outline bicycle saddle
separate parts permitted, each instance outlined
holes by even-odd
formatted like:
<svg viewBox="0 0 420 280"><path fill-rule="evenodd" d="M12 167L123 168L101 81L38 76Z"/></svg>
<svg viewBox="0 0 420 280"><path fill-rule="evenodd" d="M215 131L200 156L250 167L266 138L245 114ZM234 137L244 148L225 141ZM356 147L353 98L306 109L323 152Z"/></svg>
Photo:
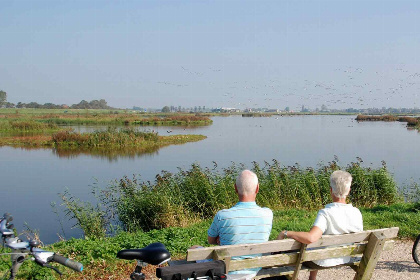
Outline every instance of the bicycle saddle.
<svg viewBox="0 0 420 280"><path fill-rule="evenodd" d="M128 249L122 250L117 253L117 258L129 260L133 260L135 259L150 264L154 265L158 265L170 260L170 254L162 243L153 243L141 249Z"/></svg>

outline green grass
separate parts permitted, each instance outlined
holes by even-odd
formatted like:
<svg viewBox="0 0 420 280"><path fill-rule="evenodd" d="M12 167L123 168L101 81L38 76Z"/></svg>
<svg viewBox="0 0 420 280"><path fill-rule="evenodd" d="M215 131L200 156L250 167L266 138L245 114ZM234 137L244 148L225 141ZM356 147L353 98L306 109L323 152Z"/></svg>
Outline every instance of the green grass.
<svg viewBox="0 0 420 280"><path fill-rule="evenodd" d="M47 249L72 258L84 264L85 269L83 274L77 274L61 266L58 267L65 272L64 279L86 279L86 272L90 275L113 276L129 275L132 265L125 272L121 267L128 263L116 259L116 254L119 250L131 248L142 248L153 242L162 242L172 254L173 259L184 258L187 248L195 244L207 246L207 231L212 219L207 219L185 227L173 227L145 232L140 230L131 233L127 232L120 232L113 237L105 237L93 239L72 239L50 245ZM400 227L399 238L413 240L420 232L420 217L419 213L420 203L398 203L391 205L379 205L372 208L361 208L365 230L387 227ZM274 240L280 231L285 230L305 231L310 230L318 210L289 209L285 210L274 210L273 228L269 240ZM25 262L21 268L19 279L60 279L51 270L43 269L31 262ZM0 271L4 272L8 269L9 256L2 256L0 260ZM128 262L134 265L134 261Z"/></svg>
<svg viewBox="0 0 420 280"><path fill-rule="evenodd" d="M409 203L405 204L396 204L388 206L380 205L376 206L372 208L362 209L362 214L364 221L364 225L366 229L382 228L387 227L391 227L396 226L400 228L399 235L397 235L401 238L415 239L420 233L420 203Z"/></svg>

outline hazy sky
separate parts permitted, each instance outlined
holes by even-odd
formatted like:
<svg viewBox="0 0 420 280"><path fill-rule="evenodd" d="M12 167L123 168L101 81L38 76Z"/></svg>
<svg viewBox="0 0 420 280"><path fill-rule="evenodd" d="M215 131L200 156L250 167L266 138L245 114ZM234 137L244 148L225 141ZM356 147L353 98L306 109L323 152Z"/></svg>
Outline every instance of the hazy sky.
<svg viewBox="0 0 420 280"><path fill-rule="evenodd" d="M35 101L39 103L74 104L83 100L106 99L111 106L126 108L134 106L160 108L166 105L248 108L253 107L286 108L319 107L323 104L331 108L406 107L420 107L420 19L420 1L389 0L331 1L313 0L302 1L226 0L185 0L181 1L135 0L64 0L40 1L0 0L0 88L8 93L8 101L16 103Z"/></svg>

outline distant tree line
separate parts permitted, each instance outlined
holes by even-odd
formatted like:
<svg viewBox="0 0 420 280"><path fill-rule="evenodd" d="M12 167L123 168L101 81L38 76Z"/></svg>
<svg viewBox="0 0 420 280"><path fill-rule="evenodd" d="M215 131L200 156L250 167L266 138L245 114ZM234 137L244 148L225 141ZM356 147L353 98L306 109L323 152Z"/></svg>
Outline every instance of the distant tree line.
<svg viewBox="0 0 420 280"><path fill-rule="evenodd" d="M4 107L5 108L26 108L49 109L115 109L107 105L107 102L103 99L100 100L93 100L89 102L82 100L80 103L69 106L65 104L61 104L61 105L50 103L40 104L36 102L32 102L28 103L19 102L16 104L8 102L1 102L0 104L0 108Z"/></svg>
<svg viewBox="0 0 420 280"><path fill-rule="evenodd" d="M99 100L93 100L89 102L85 100L83 100L77 104L72 104L74 105L69 106L65 104L59 105L51 103L39 104L37 102L23 103L19 102L16 104L16 108L32 108L53 109L68 109L66 108L73 109L113 109L112 107L108 106L106 101L103 99Z"/></svg>

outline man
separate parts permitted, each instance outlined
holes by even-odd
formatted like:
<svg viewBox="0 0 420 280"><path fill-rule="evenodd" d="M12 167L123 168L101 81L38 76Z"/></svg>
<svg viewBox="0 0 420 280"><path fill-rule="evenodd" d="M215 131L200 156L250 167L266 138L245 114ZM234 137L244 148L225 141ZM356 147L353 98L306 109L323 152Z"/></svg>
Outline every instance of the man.
<svg viewBox="0 0 420 280"><path fill-rule="evenodd" d="M279 235L277 239L292 238L302 243L307 244L313 243L320 239L323 234L327 235L331 235L363 231L363 222L361 212L350 204L346 204L346 199L350 191L350 187L352 179L351 175L345 171L337 170L339 171L334 171L330 177L330 193L332 197L333 203L327 204L324 209L320 210L314 223L313 226L309 232L297 232L284 230ZM334 266L345 263L350 262L350 257L342 257L336 258L322 260L311 262L304 262L305 265L315 269L317 268ZM310 274L309 280L315 280L317 275L318 270L312 270Z"/></svg>
<svg viewBox="0 0 420 280"><path fill-rule="evenodd" d="M238 195L239 202L231 208L221 210L216 214L212 223L208 231L208 242L211 244L225 245L255 243L260 243L268 241L272 226L273 214L271 210L267 208L263 208L258 206L255 201L259 188L258 179L255 173L249 170L243 170L236 179L235 190ZM260 268L251 269L232 272L229 274L248 274L247 278L254 277ZM254 257L257 255L248 255L246 256L234 257L231 259L241 259Z"/></svg>

